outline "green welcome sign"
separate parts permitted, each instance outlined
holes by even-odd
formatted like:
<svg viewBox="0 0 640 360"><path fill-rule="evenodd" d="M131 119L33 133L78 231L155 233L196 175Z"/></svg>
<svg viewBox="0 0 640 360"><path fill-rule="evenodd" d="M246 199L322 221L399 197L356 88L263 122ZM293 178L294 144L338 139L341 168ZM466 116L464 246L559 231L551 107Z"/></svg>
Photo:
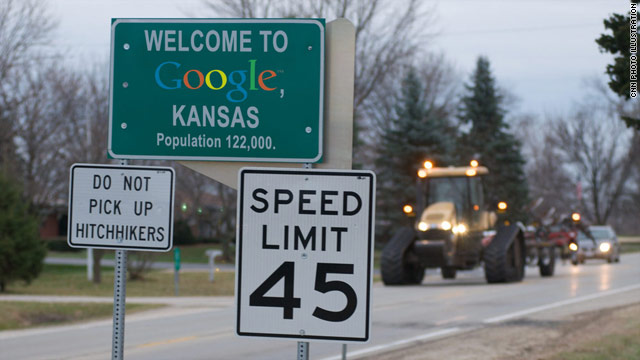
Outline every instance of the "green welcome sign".
<svg viewBox="0 0 640 360"><path fill-rule="evenodd" d="M324 19L113 19L112 24L111 49L111 79L110 120L108 146L109 155L113 158L285 162L317 162L322 158L324 51Z"/></svg>

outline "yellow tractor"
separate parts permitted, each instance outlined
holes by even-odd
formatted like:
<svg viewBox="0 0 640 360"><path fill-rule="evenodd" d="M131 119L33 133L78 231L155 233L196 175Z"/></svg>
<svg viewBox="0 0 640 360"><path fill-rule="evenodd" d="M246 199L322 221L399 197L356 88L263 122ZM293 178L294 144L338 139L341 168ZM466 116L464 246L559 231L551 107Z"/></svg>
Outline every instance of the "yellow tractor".
<svg viewBox="0 0 640 360"><path fill-rule="evenodd" d="M435 167L428 160L418 172L419 195L415 207L406 205L403 212L415 217L415 228L404 227L398 230L383 249L381 257L381 273L383 282L387 285L418 284L422 282L426 268L440 268L444 279L455 279L457 270L469 270L483 263L486 280L491 283L522 281L526 262L538 265L542 276L552 276L555 264L555 251L552 243L535 236L534 232L528 231L522 224L505 222L497 224L497 216L493 209L506 212L507 204L503 202L496 204L485 204L482 179L489 171L475 160L467 167Z"/></svg>

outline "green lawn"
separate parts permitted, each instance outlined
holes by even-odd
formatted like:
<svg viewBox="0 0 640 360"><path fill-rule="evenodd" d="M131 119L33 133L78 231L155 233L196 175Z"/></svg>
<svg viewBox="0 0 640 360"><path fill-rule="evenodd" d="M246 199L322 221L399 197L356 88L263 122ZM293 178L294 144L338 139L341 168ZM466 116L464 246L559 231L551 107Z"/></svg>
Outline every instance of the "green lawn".
<svg viewBox="0 0 640 360"><path fill-rule="evenodd" d="M640 242L622 242L621 245L621 252L623 253L640 252Z"/></svg>
<svg viewBox="0 0 640 360"><path fill-rule="evenodd" d="M215 250L221 250L221 245L217 244L195 244L193 245L188 245L174 246L174 250L177 246L180 250L181 262L196 263L208 263L208 258L205 253L205 251L210 249ZM86 253L85 249L80 251L71 252L49 251L47 256L51 257L68 258L86 258ZM158 252L154 253L154 260L160 262L174 262L174 251L172 250L168 252ZM114 259L115 255L115 251L106 251L103 259ZM221 263L220 258L216 262Z"/></svg>
<svg viewBox="0 0 640 360"><path fill-rule="evenodd" d="M46 295L108 296L113 296L113 269L104 267L102 271L102 283L95 284L86 280L86 268L82 266L60 265L45 265L43 272L29 286L19 281L8 285L7 294ZM235 276L234 272L216 272L214 284L208 281L208 272L180 272L179 295L184 296L214 296L233 295ZM174 272L158 271L151 271L145 275L144 280L128 281L126 292L127 296L174 296Z"/></svg>
<svg viewBox="0 0 640 360"><path fill-rule="evenodd" d="M0 331L5 330L10 330L27 328L31 327L49 325L58 325L66 323L103 318L107 318L112 317L113 305L108 303L54 303L2 301L0 304ZM126 312L130 313L162 307L162 305L136 304L126 304Z"/></svg>

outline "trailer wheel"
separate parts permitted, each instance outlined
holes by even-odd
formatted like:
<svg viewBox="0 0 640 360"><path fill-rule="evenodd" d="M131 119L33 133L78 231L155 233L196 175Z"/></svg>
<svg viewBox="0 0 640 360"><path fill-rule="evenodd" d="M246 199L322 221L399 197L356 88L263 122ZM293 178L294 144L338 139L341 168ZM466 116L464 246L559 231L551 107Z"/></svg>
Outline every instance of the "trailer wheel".
<svg viewBox="0 0 640 360"><path fill-rule="evenodd" d="M457 269L451 266L443 266L445 267L441 267L441 273L443 278L446 279L455 279L456 277Z"/></svg>
<svg viewBox="0 0 640 360"><path fill-rule="evenodd" d="M538 258L540 258L538 262L540 274L543 277L548 277L553 276L555 268L555 247L546 247L538 249L539 254Z"/></svg>
<svg viewBox="0 0 640 360"><path fill-rule="evenodd" d="M416 284L421 283L424 276L424 268L418 264L406 261L407 253L415 238L415 232L412 228L405 227L396 232L383 249L381 256L381 272L383 283L387 285Z"/></svg>
<svg viewBox="0 0 640 360"><path fill-rule="evenodd" d="M523 240L520 235L520 231L518 227L514 225L501 227L497 232L494 238L485 249L483 258L484 262L485 277L488 283L511 282L521 281L524 276L525 257Z"/></svg>

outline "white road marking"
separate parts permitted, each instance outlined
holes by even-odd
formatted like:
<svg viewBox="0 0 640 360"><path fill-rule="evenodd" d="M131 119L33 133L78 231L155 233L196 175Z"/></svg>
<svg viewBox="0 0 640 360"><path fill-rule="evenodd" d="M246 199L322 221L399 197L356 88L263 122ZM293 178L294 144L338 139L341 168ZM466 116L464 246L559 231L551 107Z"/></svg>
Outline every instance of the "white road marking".
<svg viewBox="0 0 640 360"><path fill-rule="evenodd" d="M383 350L387 350L391 348L398 347L411 343L416 342L427 340L434 338L443 336L447 336L460 331L461 329L457 327L452 328L448 328L437 331L424 334L410 338L397 341L385 344L378 345L347 353L347 358L349 358L371 353L374 353ZM339 360L342 358L340 354L335 356L323 359L324 360Z"/></svg>
<svg viewBox="0 0 640 360"><path fill-rule="evenodd" d="M496 323L515 318L550 309L586 301L599 298L613 295L624 292L640 289L640 284L636 284L613 290L600 292L580 297L565 300L549 304L531 308L495 317L484 320L483 323L488 324Z"/></svg>

